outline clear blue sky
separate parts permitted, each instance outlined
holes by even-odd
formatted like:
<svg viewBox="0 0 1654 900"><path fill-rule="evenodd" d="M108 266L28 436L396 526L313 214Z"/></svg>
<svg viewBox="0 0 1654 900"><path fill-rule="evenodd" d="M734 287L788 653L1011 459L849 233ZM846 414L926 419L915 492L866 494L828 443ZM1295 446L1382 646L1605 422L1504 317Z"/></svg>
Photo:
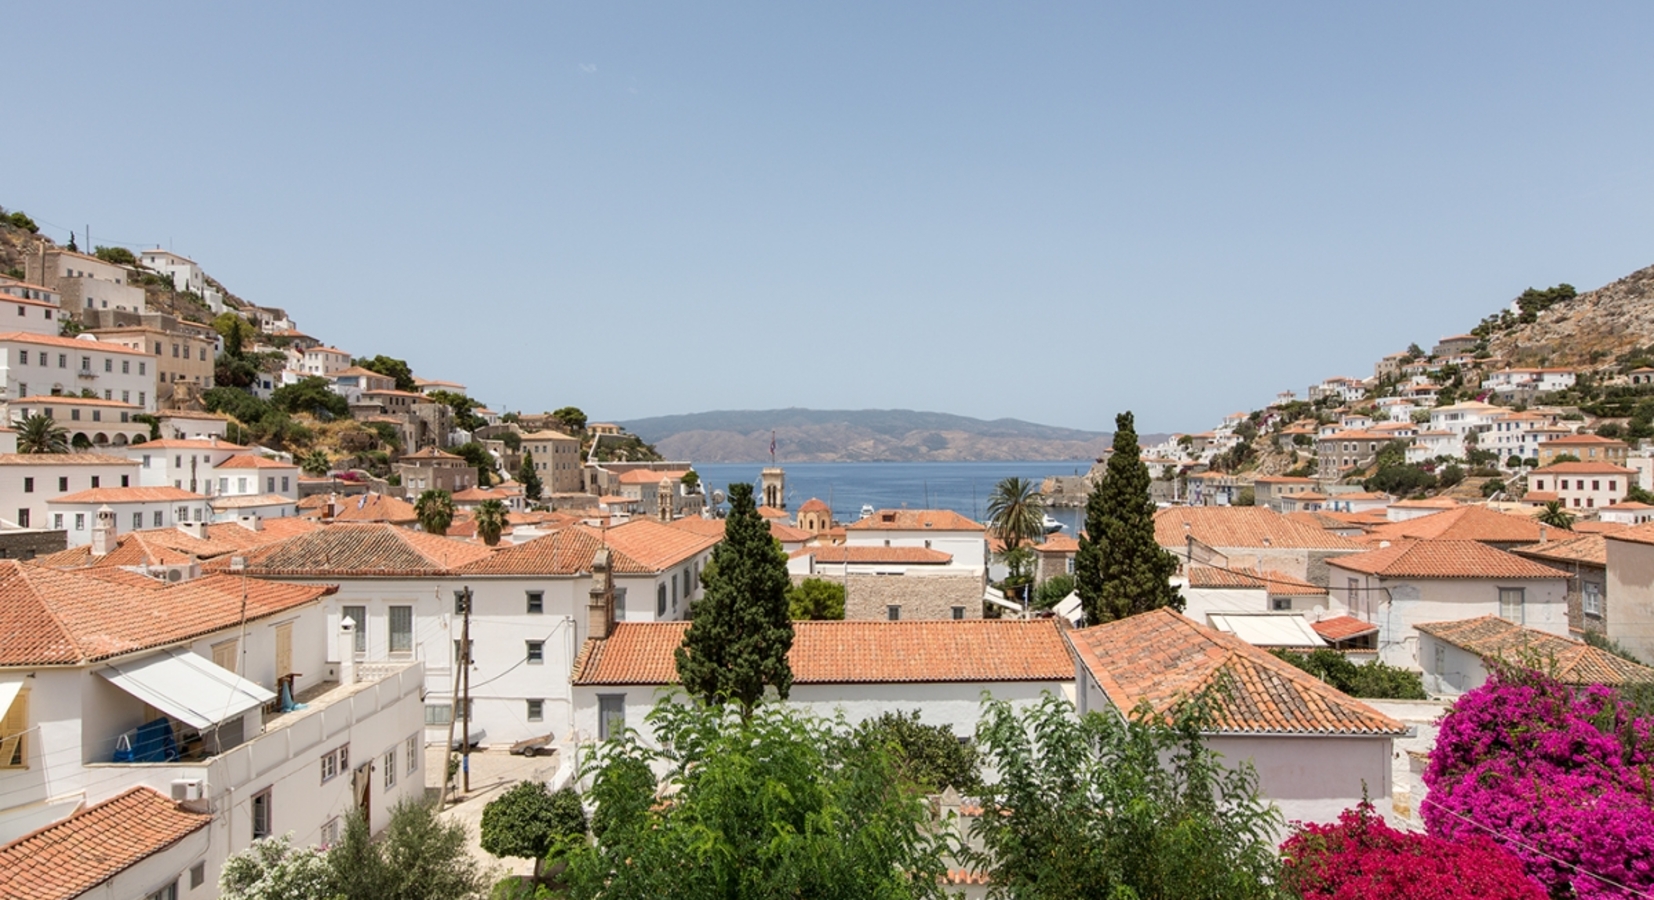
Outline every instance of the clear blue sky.
<svg viewBox="0 0 1654 900"><path fill-rule="evenodd" d="M461 381L496 409L580 406L601 420L716 409L907 407L1101 429L1130 407L1144 430L1191 430L1331 374L1368 375L1374 357L1466 329L1530 285L1598 286L1654 261L1654 119L1648 115L1654 4L1129 4L877 4L11 4L0 15L7 47L7 99L0 107L0 204L32 213L58 241L90 223L93 242L172 246L251 301L287 308L305 330L356 354L404 356L419 375Z"/></svg>

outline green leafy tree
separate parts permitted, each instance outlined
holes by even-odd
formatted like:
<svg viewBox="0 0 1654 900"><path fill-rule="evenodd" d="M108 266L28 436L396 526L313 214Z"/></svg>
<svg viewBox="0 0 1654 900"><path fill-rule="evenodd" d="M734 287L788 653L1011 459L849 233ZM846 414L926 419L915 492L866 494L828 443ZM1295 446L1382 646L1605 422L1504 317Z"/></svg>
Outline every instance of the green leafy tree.
<svg viewBox="0 0 1654 900"><path fill-rule="evenodd" d="M301 470L304 474L315 477L322 477L327 475L331 469L332 463L327 453L318 448L302 456L299 462Z"/></svg>
<svg viewBox="0 0 1654 900"><path fill-rule="evenodd" d="M1573 529L1574 516L1561 506L1560 501L1554 500L1545 503L1541 512L1536 516L1536 520L1548 526L1570 531Z"/></svg>
<svg viewBox="0 0 1654 900"><path fill-rule="evenodd" d="M463 394L442 390L434 390L425 394L430 401L448 406L454 414L454 421L461 429L472 432L487 427L487 421L473 411L482 404Z"/></svg>
<svg viewBox="0 0 1654 900"><path fill-rule="evenodd" d="M1258 797L1256 776L1249 763L1227 764L1206 746L1202 731L1211 728L1209 708L1199 696L1181 705L1170 720L1141 711L1128 719L1114 713L1091 712L1077 717L1068 701L1049 696L1019 713L1005 701L988 702L976 737L986 768L999 776L979 792L983 810L970 829L982 849L966 854L979 871L987 873L997 895L1028 900L1062 900L1093 897L1114 900L1274 900L1278 860L1273 838L1282 824L1279 812Z"/></svg>
<svg viewBox="0 0 1654 900"><path fill-rule="evenodd" d="M532 503L539 502L543 494L543 484L535 469L532 452L525 452L518 470L517 477L518 482L522 485L525 499Z"/></svg>
<svg viewBox="0 0 1654 900"><path fill-rule="evenodd" d="M353 360L353 365L395 379L395 389L410 392L415 391L416 387L411 370L406 361L381 355L368 358L360 358Z"/></svg>
<svg viewBox="0 0 1654 900"><path fill-rule="evenodd" d="M226 311L218 315L212 322L212 326L224 340L224 355L238 357L242 354L246 339L252 334L252 327L245 318L236 313Z"/></svg>
<svg viewBox="0 0 1654 900"><path fill-rule="evenodd" d="M1354 697L1370 699L1427 699L1420 674L1375 660L1364 664L1357 664L1340 652L1327 648L1320 648L1306 654L1288 650L1271 650L1277 657L1311 674L1340 691Z"/></svg>
<svg viewBox="0 0 1654 900"><path fill-rule="evenodd" d="M119 247L97 246L94 250L94 255L98 258L113 264L132 266L138 263L137 257L127 248Z"/></svg>
<svg viewBox="0 0 1654 900"><path fill-rule="evenodd" d="M667 700L649 715L657 750L628 737L601 745L582 767L592 775L593 842L569 849L569 896L575 900L671 897L675 900L722 900L756 898L942 898L948 842L935 827L924 795L904 788L906 780L886 742L856 742L843 721L828 721L783 704L764 704L745 717L729 706L673 703ZM658 781L650 767L665 771Z"/></svg>
<svg viewBox="0 0 1654 900"><path fill-rule="evenodd" d="M520 433L513 431L505 431L499 435L499 439L509 452L515 453L520 451L522 442Z"/></svg>
<svg viewBox="0 0 1654 900"><path fill-rule="evenodd" d="M38 233L39 229L37 223L30 217L21 211L13 211L6 215L0 210L0 222L26 231L32 234ZM21 280L22 276L16 276Z"/></svg>
<svg viewBox="0 0 1654 900"><path fill-rule="evenodd" d="M1087 624L1095 625L1165 606L1181 610L1184 601L1170 579L1177 569L1176 557L1156 543L1154 525L1155 505L1149 494L1150 478L1146 465L1142 462L1132 414L1128 411L1117 416L1113 445L1104 476L1087 501L1086 532L1081 538L1076 558L1076 580Z"/></svg>
<svg viewBox="0 0 1654 900"><path fill-rule="evenodd" d="M563 428L572 433L584 431L588 420L586 414L577 407L565 406L555 411L550 414Z"/></svg>
<svg viewBox="0 0 1654 900"><path fill-rule="evenodd" d="M328 892L316 900L343 897L352 900L483 900L490 884L468 849L470 842L465 825L440 818L433 805L405 798L393 808L389 824L376 842L359 812L350 814L340 844L329 851L327 861L330 872Z"/></svg>
<svg viewBox="0 0 1654 900"><path fill-rule="evenodd" d="M1231 505L1239 507L1250 507L1256 505L1256 495L1254 487L1248 486L1240 489L1236 492Z"/></svg>
<svg viewBox="0 0 1654 900"><path fill-rule="evenodd" d="M415 505L416 516L422 530L430 534L445 535L453 520L455 509L450 491L438 489L430 489L423 492L417 499Z"/></svg>
<svg viewBox="0 0 1654 900"><path fill-rule="evenodd" d="M453 453L466 459L477 471L479 486L486 487L494 484L494 474L497 470L497 459L480 443L473 440L452 449Z"/></svg>
<svg viewBox="0 0 1654 900"><path fill-rule="evenodd" d="M739 705L743 716L748 716L769 685L785 700L789 693L793 677L787 658L794 637L789 613L787 556L756 510L752 484L740 483L728 486L730 511L726 520L724 541L717 545L703 574L704 595L691 607L691 623L675 656L680 681L692 695L712 704L731 702Z"/></svg>
<svg viewBox="0 0 1654 900"><path fill-rule="evenodd" d="M67 431L52 418L38 413L24 416L13 423L17 433L17 448L20 453L34 454L67 453L71 447Z"/></svg>
<svg viewBox="0 0 1654 900"><path fill-rule="evenodd" d="M1625 500L1630 501L1654 505L1654 493L1647 490L1634 483L1628 485Z"/></svg>
<svg viewBox="0 0 1654 900"><path fill-rule="evenodd" d="M72 230L66 243L66 249L71 252L79 252L79 250L74 232Z"/></svg>
<svg viewBox="0 0 1654 900"><path fill-rule="evenodd" d="M281 837L259 840L227 859L220 872L219 885L221 900L317 900L328 897L330 872L325 852L317 847L293 848L290 833Z"/></svg>
<svg viewBox="0 0 1654 900"><path fill-rule="evenodd" d="M1365 490L1386 493L1397 496L1403 496L1436 487L1436 476L1416 466L1410 465L1391 465L1381 467L1362 483Z"/></svg>
<svg viewBox="0 0 1654 900"><path fill-rule="evenodd" d="M793 620L842 620L845 616L846 593L843 585L826 579L806 578L798 584L788 588L788 599L790 615Z"/></svg>
<svg viewBox="0 0 1654 900"><path fill-rule="evenodd" d="M1466 475L1465 469L1454 462L1444 467L1438 475L1438 485L1443 488L1450 488L1462 482Z"/></svg>
<svg viewBox="0 0 1654 900"><path fill-rule="evenodd" d="M886 745L906 780L927 794L939 792L948 787L965 794L973 794L982 784L979 762L974 744L961 741L949 725L922 725L918 710L905 713L888 711L875 718L865 720L854 729L855 739L865 745Z"/></svg>
<svg viewBox="0 0 1654 900"><path fill-rule="evenodd" d="M1506 484L1501 478L1492 478L1482 483L1481 492L1484 498L1490 498L1502 491L1506 489Z"/></svg>
<svg viewBox="0 0 1654 900"><path fill-rule="evenodd" d="M1060 573L1047 579L1039 585L1035 593L1034 602L1035 609L1050 610L1076 590L1077 582L1073 575Z"/></svg>
<svg viewBox="0 0 1654 900"><path fill-rule="evenodd" d="M480 846L493 856L531 859L535 862L534 881L541 880L541 867L547 856L565 840L585 838L587 831L587 823L578 793L566 787L553 794L542 780L522 781L485 805L480 824Z"/></svg>
<svg viewBox="0 0 1654 900"><path fill-rule="evenodd" d="M996 484L988 498L987 510L990 528L1001 540L1008 551L1025 544L1035 542L1043 533L1044 506L1038 487L1032 480L1014 476L1003 479Z"/></svg>
<svg viewBox="0 0 1654 900"><path fill-rule="evenodd" d="M1571 462L1579 462L1581 461L1577 455L1570 453L1560 453L1552 457L1549 464L1555 464Z"/></svg>
<svg viewBox="0 0 1654 900"><path fill-rule="evenodd" d="M281 386L272 392L270 404L290 414L306 413L322 421L349 417L349 404L343 396L333 391L329 380L318 376L308 376L294 383Z"/></svg>
<svg viewBox="0 0 1654 900"><path fill-rule="evenodd" d="M508 522L509 513L504 503L497 499L489 499L480 504L473 513L478 535L487 546L496 546Z"/></svg>
<svg viewBox="0 0 1654 900"><path fill-rule="evenodd" d="M147 425L149 430L148 440L156 440L160 438L160 431L161 427L160 418L152 414L144 413L140 413L132 415L132 421Z"/></svg>

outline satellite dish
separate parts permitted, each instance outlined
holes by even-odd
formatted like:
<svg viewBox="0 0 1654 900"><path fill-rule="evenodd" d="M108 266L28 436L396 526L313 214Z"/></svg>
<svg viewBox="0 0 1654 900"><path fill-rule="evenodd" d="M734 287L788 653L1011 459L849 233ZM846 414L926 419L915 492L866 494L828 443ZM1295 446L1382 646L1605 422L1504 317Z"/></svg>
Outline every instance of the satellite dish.
<svg viewBox="0 0 1654 900"><path fill-rule="evenodd" d="M714 504L722 504L725 500L725 495L723 490L719 489L715 489L712 494Z"/></svg>

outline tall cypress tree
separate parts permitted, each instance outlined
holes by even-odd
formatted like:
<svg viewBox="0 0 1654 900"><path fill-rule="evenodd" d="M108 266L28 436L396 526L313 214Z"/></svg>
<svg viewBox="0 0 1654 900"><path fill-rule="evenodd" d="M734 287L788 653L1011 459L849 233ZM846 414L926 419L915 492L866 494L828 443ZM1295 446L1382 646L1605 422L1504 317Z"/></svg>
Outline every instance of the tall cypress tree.
<svg viewBox="0 0 1654 900"><path fill-rule="evenodd" d="M1087 504L1086 527L1076 558L1075 576L1087 626L1100 624L1166 606L1182 611L1184 600L1169 580L1177 568L1176 556L1157 545L1154 528L1155 506L1150 496L1150 474L1141 457L1131 411L1117 415L1112 454L1101 482L1094 488Z"/></svg>
<svg viewBox="0 0 1654 900"><path fill-rule="evenodd" d="M535 469L532 453L524 451L517 475L517 479L522 486L525 498L529 503L537 503L541 500L543 491L543 483Z"/></svg>
<svg viewBox="0 0 1654 900"><path fill-rule="evenodd" d="M787 658L794 636L787 595L790 584L786 555L757 511L751 484L729 485L730 509L723 542L714 549L711 562L703 572L704 596L691 607L691 623L675 656L680 683L692 694L710 703L737 702L746 718L769 684L774 686L783 700L788 696L793 677Z"/></svg>

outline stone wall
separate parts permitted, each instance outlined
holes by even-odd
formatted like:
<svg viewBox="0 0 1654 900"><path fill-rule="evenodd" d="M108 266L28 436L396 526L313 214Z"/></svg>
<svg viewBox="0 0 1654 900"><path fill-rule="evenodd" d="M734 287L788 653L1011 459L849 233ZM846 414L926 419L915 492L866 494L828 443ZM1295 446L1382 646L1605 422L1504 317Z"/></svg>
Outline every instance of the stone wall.
<svg viewBox="0 0 1654 900"><path fill-rule="evenodd" d="M955 607L963 607L963 618L978 619L982 617L984 582L979 575L866 575L851 573L847 587L846 620L888 620L890 606L898 606L900 620L953 619ZM844 583L844 575L819 573L813 577L837 583ZM796 584L807 576L793 576Z"/></svg>
<svg viewBox="0 0 1654 900"><path fill-rule="evenodd" d="M0 559L31 559L64 550L67 546L65 530L40 530L24 529L0 531Z"/></svg>

